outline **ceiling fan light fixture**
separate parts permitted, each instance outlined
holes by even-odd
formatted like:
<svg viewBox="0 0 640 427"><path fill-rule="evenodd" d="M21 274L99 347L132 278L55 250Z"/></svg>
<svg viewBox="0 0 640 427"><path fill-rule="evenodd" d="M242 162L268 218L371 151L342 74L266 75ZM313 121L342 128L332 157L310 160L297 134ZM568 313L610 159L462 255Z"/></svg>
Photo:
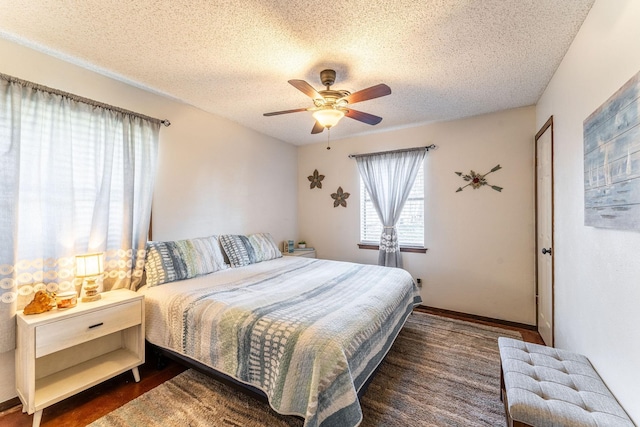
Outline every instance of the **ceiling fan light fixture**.
<svg viewBox="0 0 640 427"><path fill-rule="evenodd" d="M263 116L272 116L304 111L312 112L315 122L310 134L320 134L325 128L329 130L334 126L345 116L369 125L377 125L383 118L371 114L355 110L349 107L353 104L377 98L391 94L391 89L383 83L360 90L353 93L346 90L334 90L330 88L335 81L335 71L327 69L321 72L321 80L326 89L318 91L305 81L296 79L289 80L288 83L313 100L314 108L301 108L267 113Z"/></svg>
<svg viewBox="0 0 640 427"><path fill-rule="evenodd" d="M336 125L345 114L344 111L336 109L330 108L324 108L316 111L312 114L314 118L319 124L328 129Z"/></svg>

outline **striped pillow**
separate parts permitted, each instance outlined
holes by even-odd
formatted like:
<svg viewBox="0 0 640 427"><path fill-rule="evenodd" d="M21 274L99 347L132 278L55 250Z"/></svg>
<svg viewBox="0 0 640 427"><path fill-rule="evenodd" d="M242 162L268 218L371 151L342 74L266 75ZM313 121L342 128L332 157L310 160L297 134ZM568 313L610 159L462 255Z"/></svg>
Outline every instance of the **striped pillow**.
<svg viewBox="0 0 640 427"><path fill-rule="evenodd" d="M146 285L153 286L174 281L188 278L188 270L177 242L148 242L146 246L146 258L145 262L146 278Z"/></svg>
<svg viewBox="0 0 640 427"><path fill-rule="evenodd" d="M146 285L154 286L169 282L191 278L196 276L210 273L228 268L224 261L217 236L164 242L148 242L145 265L146 275Z"/></svg>
<svg viewBox="0 0 640 427"><path fill-rule="evenodd" d="M249 236L248 238L256 254L256 262L260 262L282 257L282 254L270 233L256 233Z"/></svg>
<svg viewBox="0 0 640 427"><path fill-rule="evenodd" d="M217 236L210 236L208 237L197 238L178 241L176 242L182 253L188 272L188 277L193 277L214 272L228 268L224 261L224 257L221 250Z"/></svg>
<svg viewBox="0 0 640 427"><path fill-rule="evenodd" d="M248 238L242 235L221 235L219 238L221 245L229 260L230 267L240 267L256 263L256 258L255 251Z"/></svg>

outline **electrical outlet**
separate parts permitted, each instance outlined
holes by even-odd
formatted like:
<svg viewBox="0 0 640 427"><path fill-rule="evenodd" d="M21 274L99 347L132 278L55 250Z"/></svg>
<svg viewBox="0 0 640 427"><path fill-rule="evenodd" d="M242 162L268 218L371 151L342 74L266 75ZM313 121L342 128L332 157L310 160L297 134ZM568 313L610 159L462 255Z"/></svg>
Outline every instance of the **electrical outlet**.
<svg viewBox="0 0 640 427"><path fill-rule="evenodd" d="M416 281L418 285L419 286L423 285L422 284L422 282L421 278L417 278Z"/></svg>

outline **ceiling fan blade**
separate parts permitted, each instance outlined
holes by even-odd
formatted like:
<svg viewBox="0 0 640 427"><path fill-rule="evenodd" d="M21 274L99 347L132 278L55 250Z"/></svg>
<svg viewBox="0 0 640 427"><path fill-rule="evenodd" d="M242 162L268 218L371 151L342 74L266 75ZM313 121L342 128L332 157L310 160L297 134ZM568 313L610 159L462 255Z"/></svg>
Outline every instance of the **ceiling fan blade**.
<svg viewBox="0 0 640 427"><path fill-rule="evenodd" d="M308 111L308 109L306 108L299 108L297 109L287 110L274 112L266 113L262 114L265 116L271 116L283 114L293 113L295 112Z"/></svg>
<svg viewBox="0 0 640 427"><path fill-rule="evenodd" d="M293 79L288 81L290 84L302 92L309 97L313 99L322 99L324 98L310 85L306 81Z"/></svg>
<svg viewBox="0 0 640 427"><path fill-rule="evenodd" d="M345 114L346 116L370 125L376 125L382 121L381 117L351 109L348 109Z"/></svg>
<svg viewBox="0 0 640 427"><path fill-rule="evenodd" d="M391 94L391 88L385 84L380 84L352 93L344 98L348 103L352 104L384 96Z"/></svg>
<svg viewBox="0 0 640 427"><path fill-rule="evenodd" d="M313 128L312 129L311 134L317 134L323 132L324 128L320 123L316 121Z"/></svg>

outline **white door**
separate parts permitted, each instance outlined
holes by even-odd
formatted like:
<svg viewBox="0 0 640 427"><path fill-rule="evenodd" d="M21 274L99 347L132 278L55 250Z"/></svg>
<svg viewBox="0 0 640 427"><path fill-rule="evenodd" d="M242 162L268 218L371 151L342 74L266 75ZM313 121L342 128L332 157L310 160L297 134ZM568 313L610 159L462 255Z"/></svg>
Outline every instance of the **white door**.
<svg viewBox="0 0 640 427"><path fill-rule="evenodd" d="M537 281L537 322L538 330L546 345L553 346L554 285L553 262L553 117L550 118L536 135L536 225Z"/></svg>

